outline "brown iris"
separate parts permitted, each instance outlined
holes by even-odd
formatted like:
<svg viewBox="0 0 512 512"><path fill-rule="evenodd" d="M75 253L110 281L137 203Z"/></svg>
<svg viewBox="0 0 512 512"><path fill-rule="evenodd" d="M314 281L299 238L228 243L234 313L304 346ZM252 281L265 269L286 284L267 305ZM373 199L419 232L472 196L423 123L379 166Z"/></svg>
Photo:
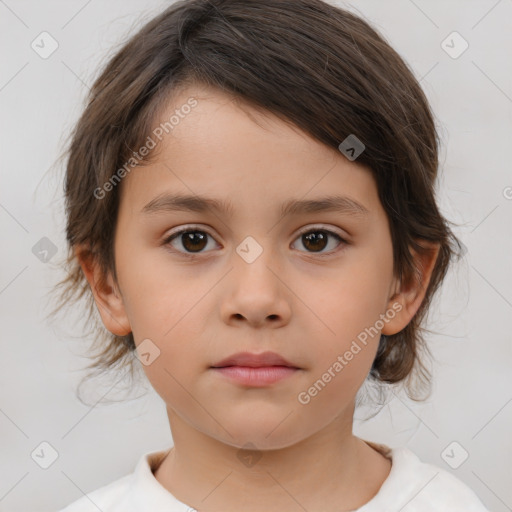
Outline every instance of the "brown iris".
<svg viewBox="0 0 512 512"><path fill-rule="evenodd" d="M193 252L196 251L201 251L206 246L208 234L198 231L191 231L185 233L181 235L183 245L187 251Z"/></svg>
<svg viewBox="0 0 512 512"><path fill-rule="evenodd" d="M328 239L328 235L324 232L320 231L314 231L316 232L311 232L307 234L302 235L302 240L305 247L314 251L315 252L323 250L325 247Z"/></svg>

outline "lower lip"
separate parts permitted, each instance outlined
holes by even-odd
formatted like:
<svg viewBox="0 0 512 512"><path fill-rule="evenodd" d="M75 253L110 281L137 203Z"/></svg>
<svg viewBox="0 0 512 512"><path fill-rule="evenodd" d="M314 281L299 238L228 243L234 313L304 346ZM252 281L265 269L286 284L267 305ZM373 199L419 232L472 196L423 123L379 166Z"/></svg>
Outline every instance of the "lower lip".
<svg viewBox="0 0 512 512"><path fill-rule="evenodd" d="M294 374L299 369L285 366L256 367L232 366L227 367L211 368L226 377L241 384L249 386L265 386L279 381Z"/></svg>

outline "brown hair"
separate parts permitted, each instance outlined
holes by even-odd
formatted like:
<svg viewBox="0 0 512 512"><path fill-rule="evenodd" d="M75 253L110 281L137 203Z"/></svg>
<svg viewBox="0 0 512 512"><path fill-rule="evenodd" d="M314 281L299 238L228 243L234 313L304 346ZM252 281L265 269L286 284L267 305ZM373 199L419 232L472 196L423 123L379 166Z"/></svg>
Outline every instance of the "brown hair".
<svg viewBox="0 0 512 512"><path fill-rule="evenodd" d="M126 368L133 363L134 340L132 334L117 336L108 332L101 324L89 286L74 254L77 246L97 260L105 274L111 271L117 283L113 244L121 187L114 187L99 200L95 193L143 144L171 94L194 83L215 87L243 103L268 112L294 124L319 141L335 149L352 133L365 144L365 148L356 161L369 167L376 181L380 200L389 219L394 257L394 271L404 282L419 276L409 249L422 253L421 239L441 245L423 303L407 327L393 336L382 336L369 378L379 384L407 381L407 393L414 400L413 385L429 387L430 373L419 354L421 349L428 354L421 323L454 255L461 246L437 207L434 188L438 167L438 136L428 101L409 67L376 30L360 17L320 0L183 0L175 3L147 23L113 56L92 86L87 105L72 134L68 150L65 182L67 257L66 278L57 284L60 300L55 310L84 296L88 305L88 323L93 326L94 338L100 350L89 367L101 372L119 366Z"/></svg>

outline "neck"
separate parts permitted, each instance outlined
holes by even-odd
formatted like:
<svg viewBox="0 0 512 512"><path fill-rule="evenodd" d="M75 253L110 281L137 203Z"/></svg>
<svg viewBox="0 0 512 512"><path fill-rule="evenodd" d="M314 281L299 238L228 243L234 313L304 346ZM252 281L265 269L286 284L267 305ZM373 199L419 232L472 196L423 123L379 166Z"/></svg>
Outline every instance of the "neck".
<svg viewBox="0 0 512 512"><path fill-rule="evenodd" d="M284 448L264 450L241 449L213 438L193 428L172 411L168 411L175 445L155 472L155 478L179 500L199 510L206 508L209 512L243 510L247 512L269 512L287 510L299 504L308 511L321 510L325 512L356 509L368 502L376 493L389 473L391 462L351 433L352 423L340 415L326 428L312 436Z"/></svg>

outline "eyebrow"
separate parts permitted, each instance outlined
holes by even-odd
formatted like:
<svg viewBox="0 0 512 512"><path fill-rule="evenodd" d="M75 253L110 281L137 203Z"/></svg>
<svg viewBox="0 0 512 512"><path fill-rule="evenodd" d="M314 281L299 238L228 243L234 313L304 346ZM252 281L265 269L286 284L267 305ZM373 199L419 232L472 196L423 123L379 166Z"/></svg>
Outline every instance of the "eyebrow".
<svg viewBox="0 0 512 512"><path fill-rule="evenodd" d="M181 211L186 211L203 213L212 210L222 214L226 214L232 216L234 209L230 201L194 195L173 194L163 193L153 199L144 206L141 211L142 214L151 214L164 212ZM329 196L320 198L308 200L291 200L283 204L280 212L281 216L323 212L331 211L352 216L365 216L370 213L368 209L360 203L346 196Z"/></svg>

